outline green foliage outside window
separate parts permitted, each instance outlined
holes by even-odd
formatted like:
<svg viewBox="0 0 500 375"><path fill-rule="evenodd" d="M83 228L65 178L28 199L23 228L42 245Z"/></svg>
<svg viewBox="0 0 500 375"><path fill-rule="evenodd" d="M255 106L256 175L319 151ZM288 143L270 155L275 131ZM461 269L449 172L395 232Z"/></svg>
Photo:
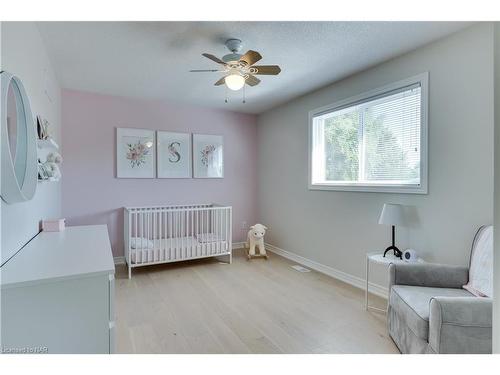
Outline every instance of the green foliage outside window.
<svg viewBox="0 0 500 375"><path fill-rule="evenodd" d="M384 115L375 113L370 109L364 109L362 114L359 109L325 119L324 127L325 143L326 180L333 181L384 180L384 179L413 180L419 178L419 163L411 163L407 154L418 152L418 148L403 148L393 130L384 123ZM363 137L364 146L364 158L365 166L363 172L364 176L360 175L360 152L359 145ZM361 121L363 121L364 133L362 138L359 133L361 128Z"/></svg>

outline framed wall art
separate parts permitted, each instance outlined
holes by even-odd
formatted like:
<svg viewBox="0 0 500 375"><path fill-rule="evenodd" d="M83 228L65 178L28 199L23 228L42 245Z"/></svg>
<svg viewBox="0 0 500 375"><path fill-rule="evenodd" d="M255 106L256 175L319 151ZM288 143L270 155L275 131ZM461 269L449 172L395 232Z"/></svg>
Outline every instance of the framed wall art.
<svg viewBox="0 0 500 375"><path fill-rule="evenodd" d="M192 153L191 134L187 133L179 133L163 131L157 131L156 140L157 138L157 178L192 178Z"/></svg>
<svg viewBox="0 0 500 375"><path fill-rule="evenodd" d="M116 139L117 165L117 178L155 178L155 134L154 130L124 128L117 128Z"/></svg>
<svg viewBox="0 0 500 375"><path fill-rule="evenodd" d="M224 178L224 153L223 136L215 135L209 135L193 134L193 156L194 178Z"/></svg>

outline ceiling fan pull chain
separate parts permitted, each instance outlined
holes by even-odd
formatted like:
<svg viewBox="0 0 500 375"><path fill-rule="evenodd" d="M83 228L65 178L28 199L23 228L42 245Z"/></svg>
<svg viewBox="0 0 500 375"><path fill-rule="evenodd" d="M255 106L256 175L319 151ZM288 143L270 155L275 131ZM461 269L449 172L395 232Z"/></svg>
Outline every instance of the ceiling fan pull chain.
<svg viewBox="0 0 500 375"><path fill-rule="evenodd" d="M246 93L245 86L243 86L243 99L242 103L245 104L246 102Z"/></svg>
<svg viewBox="0 0 500 375"><path fill-rule="evenodd" d="M228 103L228 92L226 84L225 87L225 103Z"/></svg>

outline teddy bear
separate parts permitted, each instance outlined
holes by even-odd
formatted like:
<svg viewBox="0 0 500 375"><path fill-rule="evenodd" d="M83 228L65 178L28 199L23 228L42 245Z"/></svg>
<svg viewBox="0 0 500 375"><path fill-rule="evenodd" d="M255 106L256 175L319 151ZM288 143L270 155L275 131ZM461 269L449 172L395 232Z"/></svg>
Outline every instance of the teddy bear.
<svg viewBox="0 0 500 375"><path fill-rule="evenodd" d="M62 162L62 157L59 153L55 152L52 152L48 154L46 160L48 162L56 163L57 164L61 164Z"/></svg>
<svg viewBox="0 0 500 375"><path fill-rule="evenodd" d="M45 169L51 179L58 180L61 178L61 174L59 166L62 162L62 158L60 154L56 152L52 152L47 155L46 161L44 164Z"/></svg>
<svg viewBox="0 0 500 375"><path fill-rule="evenodd" d="M256 252L255 250L257 246L259 249L259 255L267 258L267 254L265 249L264 240L264 236L268 228L261 224L256 224L252 226L248 232L247 236L246 247L249 248L249 256L256 256Z"/></svg>

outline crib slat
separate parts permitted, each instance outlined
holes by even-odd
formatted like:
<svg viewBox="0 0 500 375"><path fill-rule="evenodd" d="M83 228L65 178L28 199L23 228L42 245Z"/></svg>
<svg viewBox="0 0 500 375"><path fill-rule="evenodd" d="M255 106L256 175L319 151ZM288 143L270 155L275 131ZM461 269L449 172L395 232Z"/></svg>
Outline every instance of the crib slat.
<svg viewBox="0 0 500 375"><path fill-rule="evenodd" d="M205 229L206 227L204 234L208 235L209 229L208 216L208 212L205 208L204 213L205 225ZM205 255L208 255L209 253L209 243L205 240L204 244L205 250Z"/></svg>
<svg viewBox="0 0 500 375"><path fill-rule="evenodd" d="M149 262L149 254L150 252L149 247L149 242L148 242L152 236L151 233L152 228L153 230L153 224L151 221L152 217L151 216L151 210L148 210L148 232L148 238L147 236L148 241L146 243L146 249L145 253L146 257L146 262Z"/></svg>
<svg viewBox="0 0 500 375"><path fill-rule="evenodd" d="M142 246L143 228L142 214L141 216L139 213L140 212L137 212L138 218L137 216L138 224L138 232L136 248L136 255L135 253L136 258L135 259L136 263L138 263L140 262L139 258L139 254L141 250ZM139 240L140 238L140 242Z"/></svg>
<svg viewBox="0 0 500 375"><path fill-rule="evenodd" d="M174 259L176 259L176 261L179 257L178 252L178 211L175 211L174 216L174 228L175 232L174 234L175 242L175 246Z"/></svg>
<svg viewBox="0 0 500 375"><path fill-rule="evenodd" d="M154 209L152 215L153 213L153 246L152 257L152 261L156 261L157 243L156 239L157 229L156 227L157 223L157 218L156 220L157 214L156 209Z"/></svg>
<svg viewBox="0 0 500 375"><path fill-rule="evenodd" d="M187 247L187 237L186 232L187 228L186 221L186 214L184 210L181 214L182 218L182 246L183 250L182 250L184 255L183 256L185 259L188 258Z"/></svg>
<svg viewBox="0 0 500 375"><path fill-rule="evenodd" d="M145 247L143 251L143 263L147 263L149 260L149 254L150 242L149 242L152 236L151 235L151 230L152 228L150 211L149 208L146 212L146 225L147 223L146 232L146 236Z"/></svg>
<svg viewBox="0 0 500 375"><path fill-rule="evenodd" d="M142 263L143 252L144 246L144 241L146 225L146 222L143 211L142 213L141 211L141 221L142 225L141 236L140 257L138 260L139 263Z"/></svg>
<svg viewBox="0 0 500 375"><path fill-rule="evenodd" d="M216 230L216 252L217 254L220 253L220 244L219 229L220 231L219 224L219 218L221 210L217 209L215 212Z"/></svg>
<svg viewBox="0 0 500 375"><path fill-rule="evenodd" d="M172 218L173 212L169 212L168 215L169 236L168 257L168 260L171 260L172 242L172 226L173 226L172 222Z"/></svg>
<svg viewBox="0 0 500 375"><path fill-rule="evenodd" d="M178 223L178 231L179 255L179 259L183 259L182 238L182 211L179 211L177 215Z"/></svg>
<svg viewBox="0 0 500 375"><path fill-rule="evenodd" d="M146 213L147 224L146 231L146 235L145 248L143 251L143 263L148 262L149 254L149 242L151 237L150 233L151 229L151 225L150 218L151 220L150 212L149 208Z"/></svg>
<svg viewBox="0 0 500 375"><path fill-rule="evenodd" d="M143 251L144 245L144 241L146 229L146 220L144 214L144 212L141 212L141 222L142 224L141 237L140 256L138 260L139 263L142 263Z"/></svg>
<svg viewBox="0 0 500 375"><path fill-rule="evenodd" d="M189 233L189 212L185 212L185 221L186 229L185 227L186 245L186 258L190 258L190 252Z"/></svg>
<svg viewBox="0 0 500 375"><path fill-rule="evenodd" d="M217 212L217 251L220 255L221 249L221 240L222 242L221 229L222 229L221 220L222 209L219 209Z"/></svg>
<svg viewBox="0 0 500 375"><path fill-rule="evenodd" d="M190 242L190 256L193 257L193 237L194 239L193 230L193 212L190 212L191 229L189 234L191 239Z"/></svg>
<svg viewBox="0 0 500 375"><path fill-rule="evenodd" d="M218 232L218 225L217 218L218 210L216 207L212 212L212 216L213 224L212 222L213 230L213 231L215 235L213 245L213 253L217 254L218 253L218 249L217 244L218 246L218 240L217 236Z"/></svg>
<svg viewBox="0 0 500 375"><path fill-rule="evenodd" d="M199 237L201 233L201 226L200 215L200 211L198 207L196 211L197 219L197 238L199 238ZM197 256L201 256L201 241L200 243L198 239L197 243L197 247L196 254Z"/></svg>
<svg viewBox="0 0 500 375"><path fill-rule="evenodd" d="M194 249L194 253L197 258L198 254L198 233L200 226L199 228L198 221L198 211L197 207L195 211L193 211L193 217L196 228L193 228L193 237L197 240L194 243L195 248Z"/></svg>
<svg viewBox="0 0 500 375"><path fill-rule="evenodd" d="M169 224L168 215L168 211L165 211L164 214L164 260L167 261L168 261L168 250L169 246L168 241L168 222Z"/></svg>
<svg viewBox="0 0 500 375"><path fill-rule="evenodd" d="M184 259L188 256L187 255L185 251L185 227L184 216L185 212L181 210L180 215L180 233L181 239L180 237L181 247L181 255L182 259Z"/></svg>
<svg viewBox="0 0 500 375"><path fill-rule="evenodd" d="M230 258L230 262L232 262L232 208L230 206L228 209L229 216L230 218L228 222L228 228L229 232L228 241L228 252L230 252L231 253Z"/></svg>
<svg viewBox="0 0 500 375"><path fill-rule="evenodd" d="M200 223L201 227L200 232L200 239L204 238L202 237L204 232L203 214L203 212L201 208L200 210ZM204 254L204 244L201 240L200 242L200 256L203 256Z"/></svg>
<svg viewBox="0 0 500 375"><path fill-rule="evenodd" d="M217 220L216 218L217 210L216 208L212 210L211 211L212 229L212 233L216 236L217 232ZM217 242L216 237L215 238L214 236L212 243L212 254L216 254L217 252Z"/></svg>
<svg viewBox="0 0 500 375"><path fill-rule="evenodd" d="M159 222L158 226L159 232L159 244L158 257L158 261L161 261L162 242L163 237L162 234L162 218L163 214L161 210L161 208L158 213L159 215Z"/></svg>
<svg viewBox="0 0 500 375"><path fill-rule="evenodd" d="M175 259L179 259L181 258L179 248L179 211L176 211L175 214L176 214L175 217Z"/></svg>
<svg viewBox="0 0 500 375"><path fill-rule="evenodd" d="M133 254L134 252L134 261L137 262L137 250L138 226L138 213L136 212L134 212L135 220L135 244Z"/></svg>
<svg viewBox="0 0 500 375"><path fill-rule="evenodd" d="M143 256L144 258L143 262L146 263L148 262L149 254L149 242L152 236L151 235L151 229L152 227L150 219L151 219L150 210L149 208L146 212L146 220L147 225L146 230L146 235L145 248L143 252Z"/></svg>
<svg viewBox="0 0 500 375"><path fill-rule="evenodd" d="M142 244L144 233L144 225L142 213L139 213L138 211L138 217L140 228L140 236L138 236L138 240L140 237L140 242L136 248L136 263L140 263L140 258L139 256L142 251Z"/></svg>
<svg viewBox="0 0 500 375"><path fill-rule="evenodd" d="M215 232L215 215L214 217L215 212L212 208L210 211L210 226L211 228L210 233L214 234L213 233ZM214 255L216 242L212 239L210 243L210 253Z"/></svg>
<svg viewBox="0 0 500 375"><path fill-rule="evenodd" d="M208 216L208 212L205 208L203 211L204 217L204 221L205 229L203 234L206 236L208 235L210 229L209 227ZM204 247L205 255L209 255L209 244L207 241L208 237L206 237L204 243Z"/></svg>
<svg viewBox="0 0 500 375"><path fill-rule="evenodd" d="M203 219L203 212L200 207L200 212L199 210L200 216L200 240L202 239L203 234L204 230ZM199 240L200 250L200 256L203 256L203 246L204 246L202 241L200 241Z"/></svg>

